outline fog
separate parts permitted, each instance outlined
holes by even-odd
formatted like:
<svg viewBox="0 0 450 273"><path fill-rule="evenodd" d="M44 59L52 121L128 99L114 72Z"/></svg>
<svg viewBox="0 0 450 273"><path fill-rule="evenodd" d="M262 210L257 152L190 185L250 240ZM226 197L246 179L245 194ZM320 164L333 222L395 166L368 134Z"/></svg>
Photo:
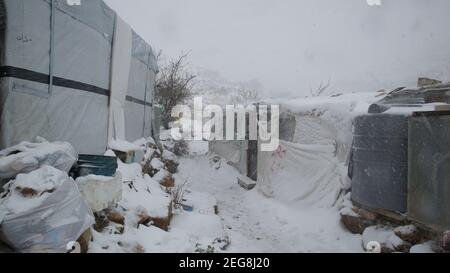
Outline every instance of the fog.
<svg viewBox="0 0 450 273"><path fill-rule="evenodd" d="M369 6L365 0L169 0L106 0L136 31L156 49L162 49L167 56L175 56L190 51L190 67L216 71L232 82L256 80L262 83L264 91L272 95L289 94L295 96L308 95L310 89L330 80L332 92L359 92L415 85L419 76L434 77L443 80L450 80L450 0L384 0L380 6Z"/></svg>

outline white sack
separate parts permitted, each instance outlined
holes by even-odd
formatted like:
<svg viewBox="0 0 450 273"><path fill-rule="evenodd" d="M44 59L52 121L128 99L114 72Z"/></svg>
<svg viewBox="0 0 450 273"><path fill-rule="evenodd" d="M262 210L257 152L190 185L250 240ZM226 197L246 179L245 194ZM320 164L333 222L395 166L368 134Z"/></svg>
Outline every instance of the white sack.
<svg viewBox="0 0 450 273"><path fill-rule="evenodd" d="M16 179L5 185L5 192L0 199L0 238L17 251L27 253L65 253L67 244L76 240L89 228L93 225L94 219L92 212L81 195L75 183L67 174L49 166L45 166L28 174L19 174Z"/></svg>
<svg viewBox="0 0 450 273"><path fill-rule="evenodd" d="M67 173L77 160L77 153L70 143L62 142L56 142L50 143L45 141L40 143L36 143L24 142L1 151L0 152L0 179L13 178L20 173L27 173L37 169L45 165L54 167L59 170Z"/></svg>

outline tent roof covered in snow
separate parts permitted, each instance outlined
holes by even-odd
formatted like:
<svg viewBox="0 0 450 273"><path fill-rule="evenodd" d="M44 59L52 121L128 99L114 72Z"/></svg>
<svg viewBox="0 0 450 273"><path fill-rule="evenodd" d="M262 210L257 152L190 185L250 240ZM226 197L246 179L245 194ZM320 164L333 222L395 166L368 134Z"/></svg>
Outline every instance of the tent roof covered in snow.
<svg viewBox="0 0 450 273"><path fill-rule="evenodd" d="M110 9L102 0L82 1L81 5L70 5L64 0L0 0L0 14L3 30L0 39L0 93L1 113L0 148L4 148L25 140L32 141L37 136L42 136L51 141L58 140L71 142L80 153L102 153L107 149L108 140L118 138L130 141L154 135L153 102L155 79L158 69L155 56L151 47Z"/></svg>

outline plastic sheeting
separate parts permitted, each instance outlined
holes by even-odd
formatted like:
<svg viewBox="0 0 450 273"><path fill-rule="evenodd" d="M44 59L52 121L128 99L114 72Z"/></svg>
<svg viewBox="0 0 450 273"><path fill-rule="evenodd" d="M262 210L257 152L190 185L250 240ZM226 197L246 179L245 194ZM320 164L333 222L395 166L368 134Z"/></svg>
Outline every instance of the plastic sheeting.
<svg viewBox="0 0 450 273"><path fill-rule="evenodd" d="M346 170L345 165L336 158L334 153L335 149L334 145L302 144L297 144L284 141L280 141L280 146L275 152L260 152L258 155L258 187L265 195L287 203L293 206L303 206L330 207L334 205L342 189L347 187L348 182L346 176Z"/></svg>
<svg viewBox="0 0 450 273"><path fill-rule="evenodd" d="M62 143L58 142L52 143L45 142L39 143L34 143L24 142L4 150L0 151L0 179L14 178L18 173L27 173L35 170L45 165L54 167L59 170L67 173L76 161L78 157L73 147L68 143Z"/></svg>
<svg viewBox="0 0 450 273"><path fill-rule="evenodd" d="M248 141L213 141L209 143L209 150L220 156L224 158L243 175L247 175L247 159Z"/></svg>
<svg viewBox="0 0 450 273"><path fill-rule="evenodd" d="M90 209L82 197L74 181L64 173L52 167L47 166L28 174L21 174L16 179L5 186L9 189L0 200L1 208L0 212L1 234L2 240L19 252L32 253L65 253L67 244L76 241L94 222L94 218ZM36 196L24 191L24 185L36 191Z"/></svg>
<svg viewBox="0 0 450 273"><path fill-rule="evenodd" d="M131 28L119 17L116 18L116 30L113 45L111 73L112 77L111 82L109 126L109 140L116 139L120 139L125 140L125 111L124 113L131 62L131 44L132 35Z"/></svg>
<svg viewBox="0 0 450 273"><path fill-rule="evenodd" d="M49 94L50 48L50 0L0 0L5 6L7 18L4 34L4 42L0 41L3 56L0 60L0 109L1 113L0 126L0 148L4 148L26 141L33 141L36 136L42 136L51 141L69 141L79 153L103 154L107 147L108 139L108 128L110 116L109 103L111 81L112 47L117 16L102 0L83 1L81 6L69 6L65 0L57 0L55 17L54 84L51 95ZM132 30L130 35L123 42L131 52L123 55L130 57L131 67L124 75L114 76L114 81L126 83L126 102L122 104L124 108L125 140L132 141L144 137L151 137L153 112L152 108L155 78L157 71L156 59L150 46Z"/></svg>

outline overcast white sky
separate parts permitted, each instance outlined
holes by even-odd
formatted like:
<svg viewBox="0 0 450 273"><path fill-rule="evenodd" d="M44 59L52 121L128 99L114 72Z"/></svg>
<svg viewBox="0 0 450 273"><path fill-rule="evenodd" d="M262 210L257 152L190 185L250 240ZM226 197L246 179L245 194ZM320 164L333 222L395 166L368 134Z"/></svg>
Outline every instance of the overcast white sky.
<svg viewBox="0 0 450 273"><path fill-rule="evenodd" d="M450 80L450 0L384 0L381 6L369 6L365 0L126 0L104 0L156 49L161 49L170 56L178 55L182 51L191 51L190 65L216 71L231 81L259 80L264 86L265 91L276 95L286 92L301 96L309 94L309 86L315 87L331 78L333 92L370 91L407 85L414 85L418 76L427 76Z"/></svg>

